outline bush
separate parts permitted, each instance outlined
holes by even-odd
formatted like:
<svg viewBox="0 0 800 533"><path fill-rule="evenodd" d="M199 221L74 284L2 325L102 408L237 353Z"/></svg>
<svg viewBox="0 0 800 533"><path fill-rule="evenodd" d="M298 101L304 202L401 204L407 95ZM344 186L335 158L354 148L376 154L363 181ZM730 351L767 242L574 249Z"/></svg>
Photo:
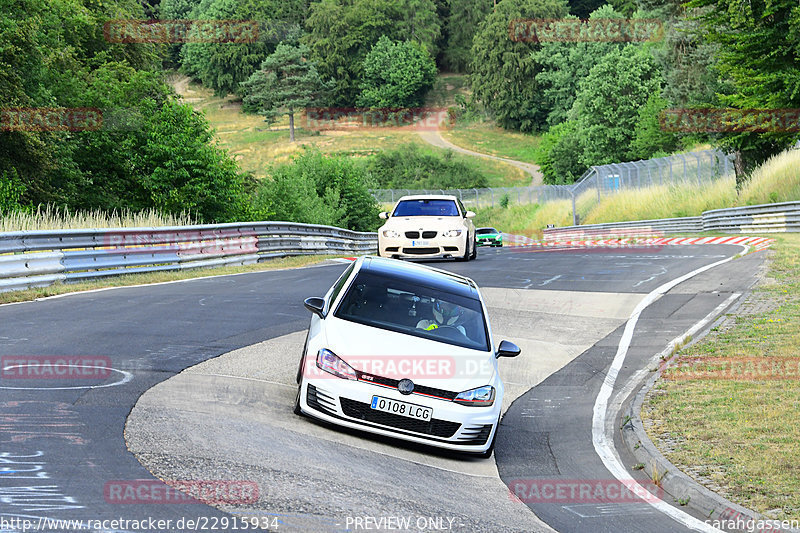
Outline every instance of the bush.
<svg viewBox="0 0 800 533"><path fill-rule="evenodd" d="M569 121L554 126L542 137L537 156L543 176L543 181L548 184L568 184L576 181L587 167L582 161L583 148L580 135L575 122Z"/></svg>
<svg viewBox="0 0 800 533"><path fill-rule="evenodd" d="M378 188L411 189L443 189L466 188L482 188L488 186L487 178L474 167L461 160L454 159L451 152L447 152L442 156L430 151L420 149L418 145L410 143L393 150L386 150L375 155L367 164L367 168Z"/></svg>
<svg viewBox="0 0 800 533"><path fill-rule="evenodd" d="M0 215L14 211L23 210L22 199L25 192L26 188L18 176L16 170L12 168L10 172L4 171L0 174Z"/></svg>
<svg viewBox="0 0 800 533"><path fill-rule="evenodd" d="M358 231L374 231L378 225L378 204L369 191L368 177L363 165L350 158L342 156L325 156L317 150L308 150L289 163L275 167L268 178L263 181L256 193L253 209L255 213L268 213L273 220L330 225Z"/></svg>

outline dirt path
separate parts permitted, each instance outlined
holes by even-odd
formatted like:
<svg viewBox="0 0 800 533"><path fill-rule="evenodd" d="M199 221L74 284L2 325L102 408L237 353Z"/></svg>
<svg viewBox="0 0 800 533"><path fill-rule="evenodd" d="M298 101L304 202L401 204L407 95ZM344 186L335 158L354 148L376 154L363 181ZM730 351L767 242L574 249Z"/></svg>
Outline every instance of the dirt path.
<svg viewBox="0 0 800 533"><path fill-rule="evenodd" d="M501 157L477 152L463 148L454 144L442 136L438 129L433 131L422 131L418 132L421 138L426 142L434 146L442 148L450 149L456 152L476 157L480 157L505 162L522 170L530 175L532 179L530 185L535 186L543 184L542 178L543 176L538 165L523 162Z"/></svg>

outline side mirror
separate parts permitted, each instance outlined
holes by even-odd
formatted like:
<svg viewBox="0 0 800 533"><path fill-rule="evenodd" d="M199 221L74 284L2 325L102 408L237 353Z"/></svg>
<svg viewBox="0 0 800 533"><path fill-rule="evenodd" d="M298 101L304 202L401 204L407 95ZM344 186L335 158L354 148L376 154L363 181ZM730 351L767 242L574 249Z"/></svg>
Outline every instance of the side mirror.
<svg viewBox="0 0 800 533"><path fill-rule="evenodd" d="M379 218L385 220L389 218L389 216L388 212L382 212L380 213L379 214Z"/></svg>
<svg viewBox="0 0 800 533"><path fill-rule="evenodd" d="M513 343L509 341L503 340L500 344L496 353L496 358L503 357L516 357L521 353L521 349Z"/></svg>
<svg viewBox="0 0 800 533"><path fill-rule="evenodd" d="M466 218L470 219L475 217L476 215L476 213L472 211L466 211L465 215L465 219Z"/></svg>
<svg viewBox="0 0 800 533"><path fill-rule="evenodd" d="M325 303L324 299L319 297L310 297L304 300L304 304L305 308L322 318L324 309Z"/></svg>

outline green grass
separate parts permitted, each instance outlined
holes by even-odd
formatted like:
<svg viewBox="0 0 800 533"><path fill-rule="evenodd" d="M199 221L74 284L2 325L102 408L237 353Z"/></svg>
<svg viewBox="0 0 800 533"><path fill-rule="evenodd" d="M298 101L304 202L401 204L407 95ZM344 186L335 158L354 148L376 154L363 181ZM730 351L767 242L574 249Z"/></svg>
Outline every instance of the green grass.
<svg viewBox="0 0 800 533"><path fill-rule="evenodd" d="M118 287L158 283L188 279L193 279L214 276L290 268L296 268L313 264L335 257L326 255L316 256L307 255L294 257L278 258L251 265L210 268L202 268L171 272L163 272L143 273L111 277L107 279L74 283L63 283L59 282L46 287L15 291L0 292L0 304L29 301L50 296L111 287Z"/></svg>
<svg viewBox="0 0 800 533"><path fill-rule="evenodd" d="M654 440L666 435L679 439L679 445L665 455L680 468L700 472L704 478L722 487L733 501L761 512L772 510L776 518L800 519L800 387L800 376L774 381L740 381L717 379L669 379L668 371L648 398L642 416L655 422L647 431ZM786 358L797 358L800 353L800 234L778 235L768 273L769 282L758 288L753 297L778 303L773 311L735 317L734 325L724 331L713 333L699 343L679 352L678 358L711 362L716 358L760 358L771 364Z"/></svg>
<svg viewBox="0 0 800 533"><path fill-rule="evenodd" d="M537 164L537 152L541 140L541 136L507 131L489 122L479 122L462 125L456 124L451 128L442 132L442 136L454 144L470 150L529 163Z"/></svg>

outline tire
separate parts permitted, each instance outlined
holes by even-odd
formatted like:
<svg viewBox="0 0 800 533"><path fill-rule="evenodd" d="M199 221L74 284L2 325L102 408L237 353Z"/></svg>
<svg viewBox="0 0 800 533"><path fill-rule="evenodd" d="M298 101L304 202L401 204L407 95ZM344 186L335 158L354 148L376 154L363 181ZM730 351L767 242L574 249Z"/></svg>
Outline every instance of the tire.
<svg viewBox="0 0 800 533"><path fill-rule="evenodd" d="M473 240L473 249L471 254L469 257L470 260L475 260L477 257L477 241L475 240Z"/></svg>

